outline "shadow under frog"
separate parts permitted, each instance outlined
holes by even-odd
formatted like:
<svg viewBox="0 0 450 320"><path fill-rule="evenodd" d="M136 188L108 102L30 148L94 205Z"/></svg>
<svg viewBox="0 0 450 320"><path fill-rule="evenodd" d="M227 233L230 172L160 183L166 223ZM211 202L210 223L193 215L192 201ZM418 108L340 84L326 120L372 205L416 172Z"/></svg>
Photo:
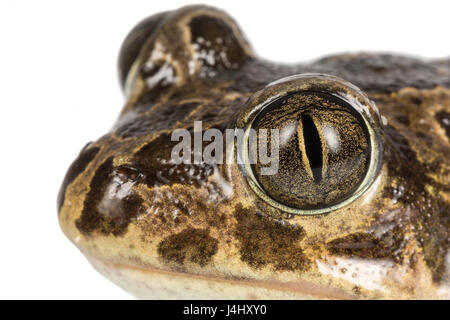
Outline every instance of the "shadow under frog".
<svg viewBox="0 0 450 320"><path fill-rule="evenodd" d="M450 113L450 62L446 60L424 61L406 56L364 53L334 55L308 64L288 65L273 63L257 57L234 21L222 11L207 6L189 6L154 15L140 22L125 39L119 56L119 75L126 97L126 104L116 124L110 132L83 149L66 174L58 198L59 222L66 236L75 243L99 271L136 296L145 298L449 298L449 279L448 262L450 183L449 141ZM259 187L253 187L247 170L236 164L175 164L170 162L171 151L177 142L170 139L175 128L193 130L193 121L202 121L204 130L216 128L222 131L245 125L257 110L296 87L312 96L304 99L318 110L300 125L296 127L295 144L299 150L289 149L283 159L293 187L277 193L284 184L275 187L277 180L259 180ZM318 167L322 178L335 174L325 166L339 170L329 150L324 149L322 124L334 102L312 92L313 87L328 95L336 83L349 96L358 95L350 104L361 104L364 116L377 135L379 157L370 160L376 167L365 188L358 188L360 183L353 178L331 190L315 186L296 189ZM336 121L337 127L349 142L346 155L374 144L355 141L362 119L342 107L343 120ZM270 116L282 125L291 121L293 101L286 98ZM233 146L223 145L227 152L240 153ZM361 171L368 172L369 164L361 160ZM313 157L308 150L321 150L320 157ZM315 190L328 190L326 196L314 194ZM341 193L341 189L353 183L354 187ZM342 179L352 174L347 167ZM360 189L360 194L352 198L352 192ZM306 190L304 196L294 190Z"/></svg>

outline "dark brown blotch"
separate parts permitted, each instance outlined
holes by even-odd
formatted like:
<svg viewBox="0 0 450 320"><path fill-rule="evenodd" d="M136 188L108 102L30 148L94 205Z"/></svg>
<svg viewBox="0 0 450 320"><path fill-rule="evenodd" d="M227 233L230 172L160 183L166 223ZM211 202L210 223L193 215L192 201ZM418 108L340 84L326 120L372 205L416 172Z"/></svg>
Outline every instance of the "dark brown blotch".
<svg viewBox="0 0 450 320"><path fill-rule="evenodd" d="M374 234L368 233L356 233L340 238L339 238L327 243L327 248L332 253L341 256L375 259L384 258L390 258L394 261L401 262L401 258L400 254L404 241L401 231L397 228L395 228L379 237Z"/></svg>
<svg viewBox="0 0 450 320"><path fill-rule="evenodd" d="M91 143L88 143L82 150L79 155L71 165L68 170L65 176L59 192L57 198L57 208L59 212L63 204L65 199L65 195L67 187L85 170L88 165L95 157L100 149L97 147L89 147Z"/></svg>
<svg viewBox="0 0 450 320"><path fill-rule="evenodd" d="M385 127L386 146L386 160L389 177L396 177L396 183L392 186L386 186L384 195L389 198L395 198L404 208L405 212L411 210L418 213L418 218L409 224L414 224L417 239L422 247L424 259L432 274L433 281L438 282L441 280L445 271L445 259L449 244L449 235L450 225L448 212L449 208L442 200L429 194L425 191L427 185L432 186L438 190L445 190L446 186L440 184L429 177L429 173L435 171L439 167L432 163L428 163L420 162L415 151L411 147L408 141L399 131L389 125Z"/></svg>
<svg viewBox="0 0 450 320"><path fill-rule="evenodd" d="M188 262L202 266L204 266L208 264L216 253L218 249L218 240L212 237L207 229L198 229L190 227L176 234L170 235L159 243L157 251L158 253L165 262L173 262L177 264L182 265Z"/></svg>
<svg viewBox="0 0 450 320"><path fill-rule="evenodd" d="M396 120L400 123L406 126L409 126L410 125L410 121L408 116L404 115L400 115L396 117Z"/></svg>
<svg viewBox="0 0 450 320"><path fill-rule="evenodd" d="M426 133L421 131L417 131L416 134L417 137L421 139L426 143L430 145L432 145L433 141L433 139L430 135Z"/></svg>
<svg viewBox="0 0 450 320"><path fill-rule="evenodd" d="M267 216L260 214L239 204L235 208L235 216L237 223L234 233L240 244L239 251L241 256L241 260L247 263L254 268L261 268L270 265L276 270L285 270L289 271L304 270L310 263L305 256L299 243L305 234L301 227L297 227L274 220Z"/></svg>
<svg viewBox="0 0 450 320"><path fill-rule="evenodd" d="M426 183L430 182L425 173L426 173L423 166L419 161L416 153L411 147L407 139L395 128L387 124L384 129L386 140L386 155L388 156L387 163L390 176L397 177L406 180L415 179L415 184L408 183L410 187L417 189L417 191L423 191Z"/></svg>
<svg viewBox="0 0 450 320"><path fill-rule="evenodd" d="M134 182L138 180L141 176L140 172L133 168L127 166L119 167L114 170L113 163L113 157L110 157L99 166L90 184L90 190L85 199L81 216L75 222L77 228L85 235L91 235L95 230L105 235L111 234L115 236L119 236L125 233L130 222L139 214L142 203L140 196L132 191L128 195L123 198L115 198L114 195L110 195L106 192L108 187L112 184L121 184L129 181Z"/></svg>
<svg viewBox="0 0 450 320"><path fill-rule="evenodd" d="M420 224L418 235L419 241L423 248L425 262L430 269L432 276L433 282L440 282L445 277L448 272L446 269L446 258L450 243L450 209L449 205L440 201L432 205L436 208L432 214L428 215L423 215Z"/></svg>

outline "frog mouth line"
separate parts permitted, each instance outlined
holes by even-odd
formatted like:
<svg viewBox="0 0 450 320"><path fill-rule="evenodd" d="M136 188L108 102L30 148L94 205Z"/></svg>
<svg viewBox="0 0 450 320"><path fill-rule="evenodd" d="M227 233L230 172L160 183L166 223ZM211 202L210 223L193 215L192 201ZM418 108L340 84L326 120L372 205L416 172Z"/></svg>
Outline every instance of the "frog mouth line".
<svg viewBox="0 0 450 320"><path fill-rule="evenodd" d="M98 272L134 296L145 299L221 299L225 296L234 299L248 299L252 300L267 299L336 299L341 300L360 299L341 290L313 284L306 281L285 282L270 280L235 280L212 276L210 277L179 272L162 270L154 267L148 267L144 268L123 263L103 261L92 256L86 255L88 260ZM148 296L141 297L143 292L149 292Z"/></svg>

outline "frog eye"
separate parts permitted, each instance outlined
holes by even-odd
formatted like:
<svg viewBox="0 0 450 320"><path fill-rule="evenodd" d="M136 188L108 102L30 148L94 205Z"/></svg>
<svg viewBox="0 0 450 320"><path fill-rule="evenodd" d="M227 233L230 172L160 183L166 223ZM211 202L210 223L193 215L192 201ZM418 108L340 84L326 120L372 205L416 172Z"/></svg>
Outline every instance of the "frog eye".
<svg viewBox="0 0 450 320"><path fill-rule="evenodd" d="M124 87L127 76L130 71L144 44L151 36L167 16L169 12L162 12L146 18L138 23L128 34L124 40L120 50L118 62L119 77L122 87Z"/></svg>
<svg viewBox="0 0 450 320"><path fill-rule="evenodd" d="M124 92L128 97L136 88L142 95L142 90L153 91L152 98L156 97L163 90L175 86L181 86L194 77L207 78L213 78L229 70L234 70L254 58L253 52L235 21L225 13L211 7L199 5L190 5L176 10L164 12L148 17L136 25L126 37L121 48L119 58L119 75Z"/></svg>
<svg viewBox="0 0 450 320"><path fill-rule="evenodd" d="M368 98L354 86L334 77L321 75L304 75L280 81L267 87L250 99L249 106L238 122L245 130L242 159L257 159L257 161L248 161L241 166L253 190L263 199L273 206L288 212L300 214L316 214L328 212L344 206L359 197L372 183L378 171L380 163L381 147L378 117L376 110ZM257 154L262 150L276 150L278 154L277 170L268 175L265 171L268 165L260 161ZM275 140L279 148L272 149ZM249 132L254 132L254 140Z"/></svg>

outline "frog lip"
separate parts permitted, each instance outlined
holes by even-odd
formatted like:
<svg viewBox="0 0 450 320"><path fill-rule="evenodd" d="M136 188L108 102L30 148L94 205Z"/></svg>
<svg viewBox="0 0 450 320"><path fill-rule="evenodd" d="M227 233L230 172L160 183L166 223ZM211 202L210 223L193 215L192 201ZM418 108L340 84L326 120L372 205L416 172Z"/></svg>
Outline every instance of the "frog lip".
<svg viewBox="0 0 450 320"><path fill-rule="evenodd" d="M273 280L250 280L228 279L224 277L216 276L197 275L160 269L151 266L141 267L121 262L108 262L86 254L89 261L98 272L134 296L139 299L267 299L357 299L357 297L341 290L323 286L315 285L307 281L285 282Z"/></svg>

